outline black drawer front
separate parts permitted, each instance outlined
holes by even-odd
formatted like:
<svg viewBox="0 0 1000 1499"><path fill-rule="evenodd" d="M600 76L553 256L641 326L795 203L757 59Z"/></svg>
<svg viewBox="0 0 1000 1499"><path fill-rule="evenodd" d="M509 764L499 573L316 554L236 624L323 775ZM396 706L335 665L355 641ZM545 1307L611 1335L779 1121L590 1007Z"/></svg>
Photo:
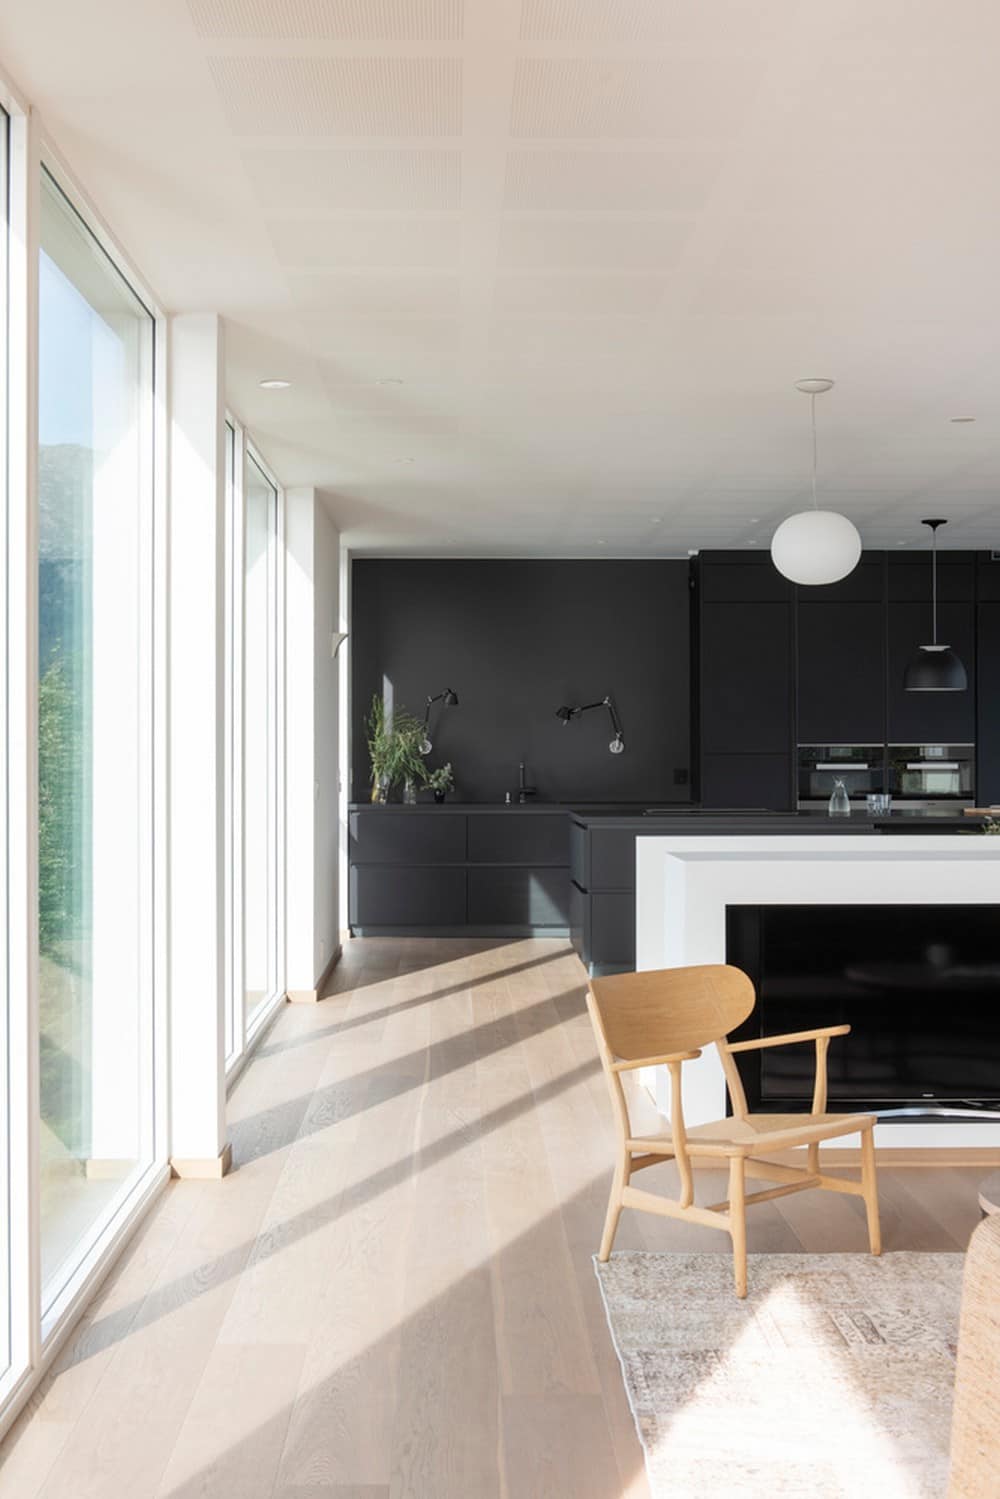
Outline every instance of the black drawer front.
<svg viewBox="0 0 1000 1499"><path fill-rule="evenodd" d="M625 965L635 967L635 895L630 892L610 892L590 895L590 962L596 965Z"/></svg>
<svg viewBox="0 0 1000 1499"><path fill-rule="evenodd" d="M468 820L468 859L474 863L500 863L569 866L569 814L518 813L512 810L509 815L504 813L479 815L471 814Z"/></svg>
<svg viewBox="0 0 1000 1499"><path fill-rule="evenodd" d="M635 886L635 833L628 830L596 829L591 832L591 853L590 890L633 890Z"/></svg>
<svg viewBox="0 0 1000 1499"><path fill-rule="evenodd" d="M466 857L466 816L445 811L395 812L375 809L350 813L350 858L352 864L382 863L422 864L463 863Z"/></svg>
<svg viewBox="0 0 1000 1499"><path fill-rule="evenodd" d="M570 877L583 891L590 887L589 866L589 835L587 830L574 821L570 825Z"/></svg>
<svg viewBox="0 0 1000 1499"><path fill-rule="evenodd" d="M352 926L411 926L446 927L464 925L466 921L466 873L464 869L355 866L350 873L350 918Z"/></svg>
<svg viewBox="0 0 1000 1499"><path fill-rule="evenodd" d="M589 907L590 897L572 880L569 887L570 915L570 938L574 949L579 957L585 964L589 962Z"/></svg>
<svg viewBox="0 0 1000 1499"><path fill-rule="evenodd" d="M568 926L570 887L568 870L564 868L540 867L536 868L490 868L470 869L468 873L468 920L471 925Z"/></svg>

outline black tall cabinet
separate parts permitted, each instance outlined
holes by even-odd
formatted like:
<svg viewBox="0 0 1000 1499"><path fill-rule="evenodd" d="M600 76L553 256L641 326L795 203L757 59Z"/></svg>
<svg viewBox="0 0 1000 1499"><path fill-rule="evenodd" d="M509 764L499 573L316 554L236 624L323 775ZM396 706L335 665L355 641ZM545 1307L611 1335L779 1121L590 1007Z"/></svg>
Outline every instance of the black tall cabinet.
<svg viewBox="0 0 1000 1499"><path fill-rule="evenodd" d="M762 806L779 811L794 806L797 745L977 744L977 801L1000 801L1000 562L989 553L943 552L938 567L939 639L956 649L969 673L969 690L959 693L909 693L904 686L905 667L918 646L931 640L931 553L866 552L857 568L839 583L822 587L794 587L778 574L768 555L721 551L701 553L691 567L695 758L701 800L705 806Z"/></svg>
<svg viewBox="0 0 1000 1499"><path fill-rule="evenodd" d="M793 588L775 569L769 559L732 551L699 556L692 565L692 638L694 642L700 801L707 806L751 806L786 809L793 805L794 625Z"/></svg>
<svg viewBox="0 0 1000 1499"><path fill-rule="evenodd" d="M994 561L991 554L983 554L979 560L977 571L977 743L977 800L980 805L1000 804L1000 556Z"/></svg>
<svg viewBox="0 0 1000 1499"><path fill-rule="evenodd" d="M797 589L797 743L809 745L842 744L879 745L886 741L886 665L885 558L864 559L848 577L833 585Z"/></svg>

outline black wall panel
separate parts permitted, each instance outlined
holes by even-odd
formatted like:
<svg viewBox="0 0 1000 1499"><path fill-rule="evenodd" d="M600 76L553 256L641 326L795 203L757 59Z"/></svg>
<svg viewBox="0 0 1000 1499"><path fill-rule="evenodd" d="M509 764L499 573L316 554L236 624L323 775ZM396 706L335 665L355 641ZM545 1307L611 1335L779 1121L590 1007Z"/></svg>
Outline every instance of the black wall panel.
<svg viewBox="0 0 1000 1499"><path fill-rule="evenodd" d="M541 799L660 803L687 800L690 794L688 567L685 561L354 560L352 572L352 800L366 799L370 783L363 721L373 694L390 688L394 702L421 716L427 695L451 686L461 699L458 708L433 708L431 766L451 761L462 800L501 801L508 789L516 795L520 760ZM612 693L624 724L627 751L618 757L609 754L610 727L606 711L595 711L565 727L554 715L558 706L596 700Z"/></svg>

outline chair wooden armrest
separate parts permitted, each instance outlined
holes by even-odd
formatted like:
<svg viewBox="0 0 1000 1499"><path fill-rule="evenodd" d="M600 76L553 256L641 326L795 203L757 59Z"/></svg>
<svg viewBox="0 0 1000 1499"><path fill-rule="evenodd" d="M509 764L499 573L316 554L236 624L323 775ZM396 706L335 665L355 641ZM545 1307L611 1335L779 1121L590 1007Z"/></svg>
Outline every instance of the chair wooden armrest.
<svg viewBox="0 0 1000 1499"><path fill-rule="evenodd" d="M778 1046L849 1034L851 1028L849 1024L840 1025L772 1036L734 1043L725 1042L727 1049L730 1053L744 1052L774 1046Z"/></svg>
<svg viewBox="0 0 1000 1499"><path fill-rule="evenodd" d="M816 1050L816 1066L812 1107L812 1114L821 1114L826 1112L828 1084L827 1075L827 1052L831 1038L848 1034L852 1028L847 1024L833 1026L734 1043L723 1042L725 1050L732 1054L815 1040ZM818 1160L815 1147L810 1147L814 1167Z"/></svg>
<svg viewBox="0 0 1000 1499"><path fill-rule="evenodd" d="M671 1064L699 1058L702 1054L701 1049L689 1051L648 1057L631 1060L621 1060L611 1063L611 1070L615 1072L622 1072L650 1066Z"/></svg>

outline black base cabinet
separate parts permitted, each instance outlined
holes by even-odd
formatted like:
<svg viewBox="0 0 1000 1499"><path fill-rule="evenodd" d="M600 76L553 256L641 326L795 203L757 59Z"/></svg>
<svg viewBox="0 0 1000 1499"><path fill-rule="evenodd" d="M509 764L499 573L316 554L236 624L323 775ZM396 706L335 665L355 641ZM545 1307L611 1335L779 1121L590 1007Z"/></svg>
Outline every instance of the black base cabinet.
<svg viewBox="0 0 1000 1499"><path fill-rule="evenodd" d="M568 936L570 932L569 817L566 811L529 808L375 807L362 806L350 808L349 922L354 935L427 935Z"/></svg>
<svg viewBox="0 0 1000 1499"><path fill-rule="evenodd" d="M350 906L352 927L432 928L436 930L466 925L466 882L464 869L458 868L435 868L373 865L353 867L350 872Z"/></svg>
<svg viewBox="0 0 1000 1499"><path fill-rule="evenodd" d="M571 937L576 951L592 975L634 970L635 964L635 833L624 829L592 828L574 822L571 831Z"/></svg>

